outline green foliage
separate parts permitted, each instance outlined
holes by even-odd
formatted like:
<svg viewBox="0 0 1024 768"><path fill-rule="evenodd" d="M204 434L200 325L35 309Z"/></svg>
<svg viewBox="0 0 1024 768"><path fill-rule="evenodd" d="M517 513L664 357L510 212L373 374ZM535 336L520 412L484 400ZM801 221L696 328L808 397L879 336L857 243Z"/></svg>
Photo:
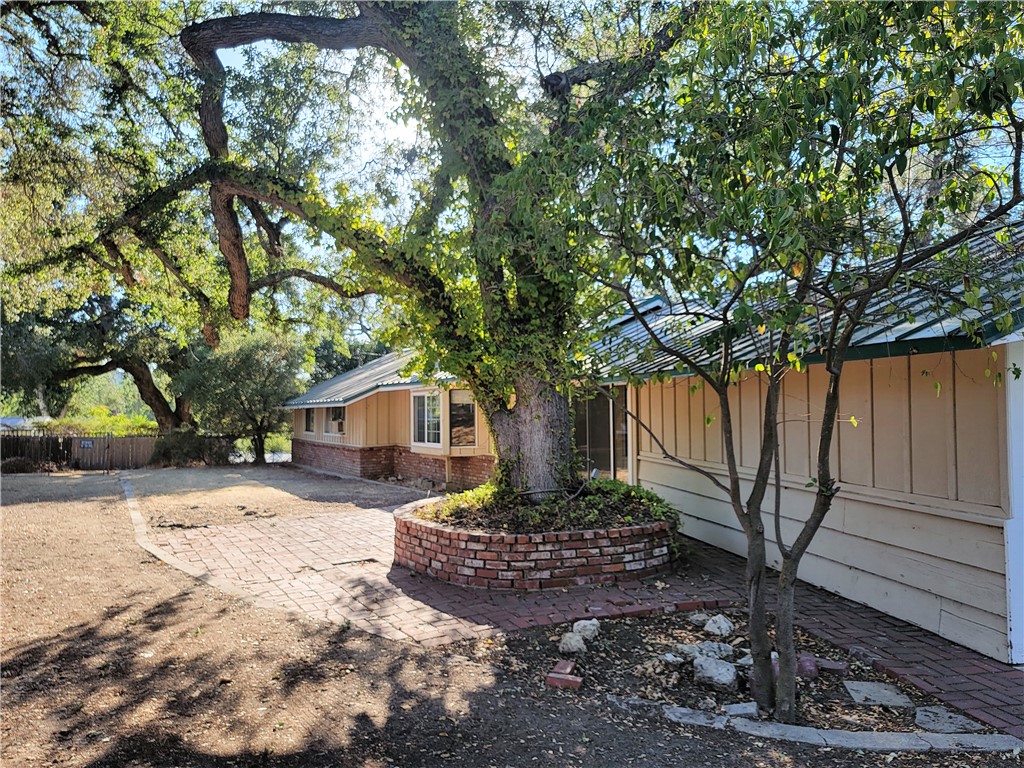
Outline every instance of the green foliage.
<svg viewBox="0 0 1024 768"><path fill-rule="evenodd" d="M681 326L697 328L708 319L719 321L718 331L696 333L684 352L692 358L712 358L713 375L725 378L733 366L800 367L804 355L829 351L855 319L835 306L854 309L866 293L891 293L896 304L903 284L894 276L915 265L917 281L964 283L954 294L962 308L980 304L979 274L985 267L967 253L913 262L914 251L956 243L966 227L1018 207L1020 134L1024 33L1020 4L924 4L826 3L809 4L705 4L647 90L613 108L581 112L580 177L586 181L578 206L604 234L613 284L662 293L680 305ZM986 309L1007 317L1011 308L996 293L986 294ZM934 302L948 308L950 296L936 292Z"/></svg>
<svg viewBox="0 0 1024 768"><path fill-rule="evenodd" d="M117 416L139 417L147 421L152 421L152 411L140 398L137 388L132 385L131 378L120 372L112 372L102 375L91 377L81 383L68 406L67 412L71 418L93 416L99 408L103 412Z"/></svg>
<svg viewBox="0 0 1024 768"><path fill-rule="evenodd" d="M363 340L347 342L343 349L339 348L332 339L324 339L314 349L314 365L310 380L311 385L322 382L372 361L390 352L388 346L382 342Z"/></svg>
<svg viewBox="0 0 1024 768"><path fill-rule="evenodd" d="M618 527L656 521L669 521L677 530L680 516L665 501L651 491L610 479L598 479L584 484L575 494L552 497L538 504L532 504L521 496L490 482L472 490L450 496L441 503L423 508L418 514L427 519L462 528L497 530L524 533Z"/></svg>
<svg viewBox="0 0 1024 768"><path fill-rule="evenodd" d="M292 436L292 430L271 433L266 436L264 444L264 451L268 454L287 454L291 452ZM250 437L234 441L234 452L247 458L254 457L255 453L254 442Z"/></svg>
<svg viewBox="0 0 1024 768"><path fill-rule="evenodd" d="M144 415L113 414L106 406L96 405L74 416L51 420L40 426L43 430L52 434L76 435L85 434L107 434L117 437L157 433L158 429L157 422Z"/></svg>
<svg viewBox="0 0 1024 768"><path fill-rule="evenodd" d="M150 464L157 467L182 467L203 465L212 466L228 465L233 448L233 441L229 438L213 435L202 435L188 425L172 432L160 435L156 443Z"/></svg>
<svg viewBox="0 0 1024 768"><path fill-rule="evenodd" d="M264 461L264 444L268 435L285 427L291 415L281 407L287 399L299 392L297 376L303 361L303 349L296 340L268 332L240 332L227 337L216 351L208 352L181 377L179 384L192 402L200 424L207 433L251 438L257 463Z"/></svg>

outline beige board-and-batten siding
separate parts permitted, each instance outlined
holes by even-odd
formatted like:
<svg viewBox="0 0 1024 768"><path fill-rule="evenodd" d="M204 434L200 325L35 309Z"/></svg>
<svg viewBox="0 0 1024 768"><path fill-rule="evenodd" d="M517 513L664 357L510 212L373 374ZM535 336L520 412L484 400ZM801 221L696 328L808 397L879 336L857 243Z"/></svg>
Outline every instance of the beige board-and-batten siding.
<svg viewBox="0 0 1024 768"><path fill-rule="evenodd" d="M490 434L485 419L477 406L476 413L476 442L474 446L450 447L448 430L450 405L447 390L416 389L416 393L440 393L442 412L442 443L439 447L413 446L411 438L412 420L412 390L405 389L378 392L346 406L345 433L340 435L335 429L335 423L329 420L331 407L314 407L314 431L305 431L305 409L294 410L293 425L295 438L309 442L356 447L404 446L416 452L434 455L472 456L488 456L493 452Z"/></svg>
<svg viewBox="0 0 1024 768"><path fill-rule="evenodd" d="M993 360L991 349L847 362L843 373L839 422L832 448L832 466L842 488L800 568L801 579L906 620L997 659L1007 660L1006 580L1003 525L1008 515L1004 389L993 384L1003 370L1003 359ZM822 399L828 377L821 365L812 365L805 371L787 373L781 406L782 454L782 536L791 543L812 506L813 490L806 487L815 472ZM725 476L717 396L684 377L641 387L635 393L636 412L673 453ZM640 484L659 493L681 510L686 534L739 554L745 553L745 538L724 495L705 479L664 459L651 437L638 430L635 472ZM748 374L730 393L741 475L747 492L758 458L764 387L757 374ZM768 538L774 543L774 526L767 519ZM770 546L772 564L779 564L778 551Z"/></svg>
<svg viewBox="0 0 1024 768"><path fill-rule="evenodd" d="M405 445L409 443L410 426L408 413L409 405L409 391L385 391L376 393L346 406L345 431L340 435L336 430L335 423L329 420L331 408L314 408L314 432L307 432L305 428L305 409L294 410L293 425L295 437L306 441L358 447L373 447L389 445Z"/></svg>

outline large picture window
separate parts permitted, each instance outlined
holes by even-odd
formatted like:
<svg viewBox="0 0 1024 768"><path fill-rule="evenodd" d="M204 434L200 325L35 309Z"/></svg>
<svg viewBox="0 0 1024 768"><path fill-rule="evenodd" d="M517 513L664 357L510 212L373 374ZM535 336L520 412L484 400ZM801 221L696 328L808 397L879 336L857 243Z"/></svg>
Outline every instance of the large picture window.
<svg viewBox="0 0 1024 768"><path fill-rule="evenodd" d="M455 447L471 447L476 445L476 409L471 393L467 390L450 390L450 446Z"/></svg>
<svg viewBox="0 0 1024 768"><path fill-rule="evenodd" d="M441 407L440 394L418 394L413 396L413 408L414 420L413 429L413 443L432 445L441 445Z"/></svg>
<svg viewBox="0 0 1024 768"><path fill-rule="evenodd" d="M345 428L346 410L345 406L340 406L330 408L330 420L334 423L336 427L335 431L341 435L345 435Z"/></svg>

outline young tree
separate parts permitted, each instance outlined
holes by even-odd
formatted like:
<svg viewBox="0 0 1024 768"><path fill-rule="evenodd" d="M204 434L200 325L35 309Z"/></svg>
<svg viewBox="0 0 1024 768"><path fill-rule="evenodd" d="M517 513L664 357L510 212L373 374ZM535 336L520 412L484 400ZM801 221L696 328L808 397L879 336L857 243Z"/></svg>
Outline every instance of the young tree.
<svg viewBox="0 0 1024 768"><path fill-rule="evenodd" d="M218 349L210 352L181 377L181 387L193 403L204 430L236 438L251 437L256 464L265 464L266 435L285 427L291 414L282 408L285 401L298 393L298 377L304 358L304 349L295 340L270 332L240 333L229 335Z"/></svg>
<svg viewBox="0 0 1024 768"><path fill-rule="evenodd" d="M930 307L911 307L902 295L928 296L939 312L965 310L965 328L975 330L980 317L1010 328L1015 309L1001 290L986 291L985 279L1005 280L1008 261L999 254L1020 249L1024 139L1024 22L1019 4L960 5L847 3L784 5L708 4L660 70L662 81L638 99L623 101L621 117L591 128L587 139L603 144L583 173L589 185L579 204L609 254L608 283L637 311L637 298L658 291L672 306L656 319L636 314L651 339L644 356L698 377L717 396L727 472L724 477L676 458L678 463L705 476L727 497L747 539L746 577L755 697L761 709L786 722L796 718L793 598L798 566L839 491L830 457L837 420L843 367L852 343L867 326L903 322ZM779 522L780 478L779 400L784 376L817 355L828 374L813 478L814 500L796 536L785 542ZM742 370L761 376L764 394L759 457L753 482L741 481L730 393ZM781 563L775 621L780 676L773 681L766 595L766 535L773 511Z"/></svg>

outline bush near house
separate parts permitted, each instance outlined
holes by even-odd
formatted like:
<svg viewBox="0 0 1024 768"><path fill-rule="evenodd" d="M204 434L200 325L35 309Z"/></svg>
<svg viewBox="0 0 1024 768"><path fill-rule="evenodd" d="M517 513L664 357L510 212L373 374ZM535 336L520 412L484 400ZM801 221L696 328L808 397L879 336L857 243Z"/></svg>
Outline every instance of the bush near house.
<svg viewBox="0 0 1024 768"><path fill-rule="evenodd" d="M575 494L553 496L540 503L529 503L522 495L504 490L492 482L466 492L450 496L442 503L425 507L417 513L421 518L455 527L521 533L528 533L622 527L635 524L667 520L679 529L679 514L654 492L610 479L599 479L584 484Z"/></svg>

